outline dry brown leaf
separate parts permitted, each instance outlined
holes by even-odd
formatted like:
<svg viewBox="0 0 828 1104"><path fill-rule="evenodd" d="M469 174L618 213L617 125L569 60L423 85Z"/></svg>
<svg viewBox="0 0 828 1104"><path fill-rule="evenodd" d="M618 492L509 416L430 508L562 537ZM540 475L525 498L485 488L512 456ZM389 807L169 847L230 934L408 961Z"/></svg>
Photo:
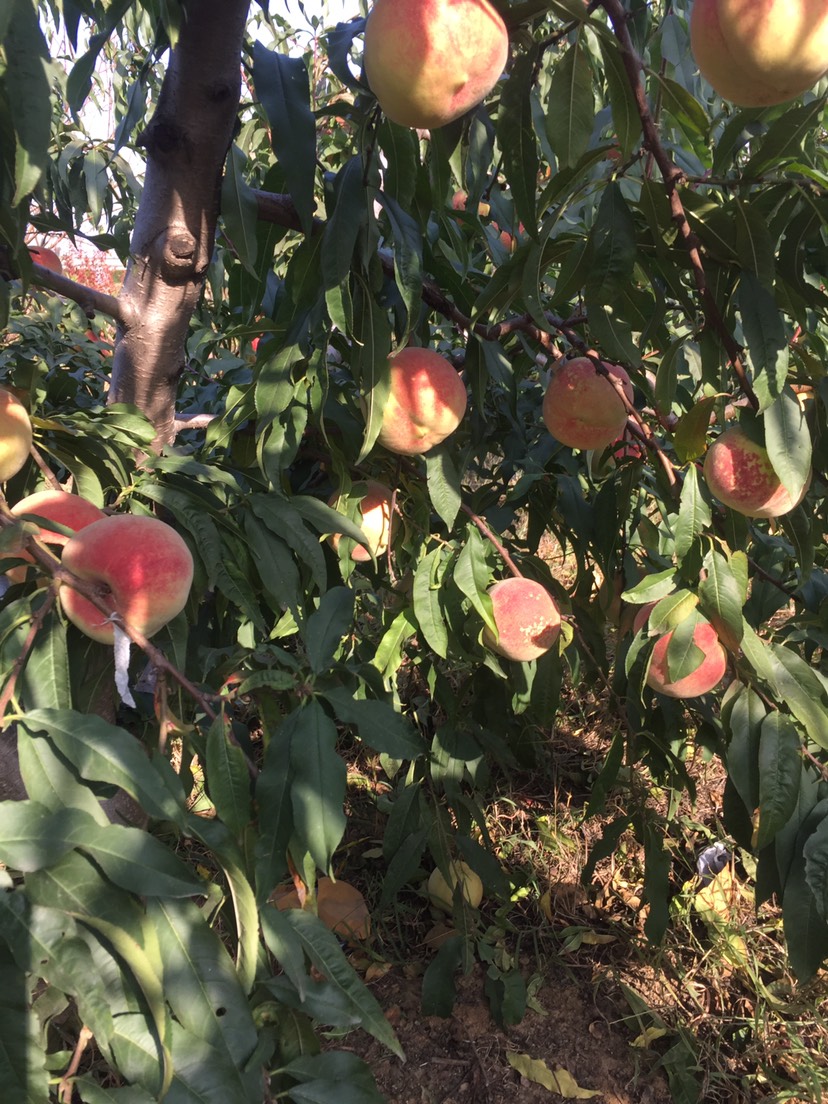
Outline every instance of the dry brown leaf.
<svg viewBox="0 0 828 1104"><path fill-rule="evenodd" d="M507 1061L522 1076L568 1099L590 1099L601 1095L600 1091L581 1088L568 1071L558 1066L551 1070L543 1060L532 1059L529 1055L515 1052L507 1052Z"/></svg>
<svg viewBox="0 0 828 1104"><path fill-rule="evenodd" d="M327 877L321 877L318 882L316 892L317 914L324 924L336 934L350 943L362 943L369 938L371 929L370 916L364 897L354 886L342 880L333 881ZM277 887L269 900L280 910L300 908L297 890L291 886Z"/></svg>

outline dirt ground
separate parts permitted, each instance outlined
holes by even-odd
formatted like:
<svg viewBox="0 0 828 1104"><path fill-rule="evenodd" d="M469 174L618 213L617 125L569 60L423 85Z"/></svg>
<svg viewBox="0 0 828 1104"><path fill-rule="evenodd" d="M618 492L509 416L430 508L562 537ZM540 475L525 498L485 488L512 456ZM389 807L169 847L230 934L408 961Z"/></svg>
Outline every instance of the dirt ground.
<svg viewBox="0 0 828 1104"><path fill-rule="evenodd" d="M345 1039L345 1049L354 1050L369 1063L379 1086L390 1104L541 1104L554 1104L567 1098L521 1077L507 1062L508 1051L544 1060L551 1070L562 1066L582 1089L600 1094L591 1098L599 1104L673 1104L665 1077L641 1059L642 1052L632 1047L633 1035L618 1021L619 1009L600 999L593 999L591 991L561 968L550 967L547 980L535 998L543 1014L529 1009L519 1025L500 1030L492 1020L483 991L481 968L477 966L471 975L458 979L458 997L451 1018L425 1017L420 1012L421 978L408 979L395 969L372 987L407 1054L405 1064L364 1033L354 1033Z"/></svg>

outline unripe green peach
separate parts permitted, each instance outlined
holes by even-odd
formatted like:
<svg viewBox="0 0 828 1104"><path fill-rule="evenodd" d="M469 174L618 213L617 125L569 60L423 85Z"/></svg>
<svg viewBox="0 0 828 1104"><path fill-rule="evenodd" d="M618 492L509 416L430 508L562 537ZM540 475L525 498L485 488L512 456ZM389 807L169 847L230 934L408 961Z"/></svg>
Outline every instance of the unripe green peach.
<svg viewBox="0 0 828 1104"><path fill-rule="evenodd" d="M774 518L787 513L800 503L810 483L810 475L796 500L788 492L774 470L767 450L752 440L740 426L735 425L725 429L706 452L703 468L704 477L713 495L726 506L748 517L761 518Z"/></svg>
<svg viewBox="0 0 828 1104"><path fill-rule="evenodd" d="M537 581L521 577L510 577L494 584L488 592L492 602L493 616L498 632L497 640L488 626L484 629L482 638L485 645L505 658L521 662L533 660L546 653L558 639L561 621L559 609L549 592Z"/></svg>
<svg viewBox="0 0 828 1104"><path fill-rule="evenodd" d="M31 421L25 407L11 391L0 387L0 482L4 482L11 478L21 470L29 456L33 439Z"/></svg>
<svg viewBox="0 0 828 1104"><path fill-rule="evenodd" d="M187 544L175 529L157 518L122 514L106 517L82 529L66 543L62 557L63 566L80 578L96 584L101 597L131 626L150 638L185 607L193 577L193 560ZM113 627L95 606L75 589L66 584L61 587L61 603L68 618L87 636L104 643L113 643Z"/></svg>
<svg viewBox="0 0 828 1104"><path fill-rule="evenodd" d="M823 0L694 0L690 21L691 49L702 74L722 97L744 107L773 105L785 102L813 87L828 72L828 7Z"/></svg>
<svg viewBox="0 0 828 1104"><path fill-rule="evenodd" d="M676 698L689 698L699 696L712 690L721 680L725 673L727 665L727 655L712 625L705 621L699 621L694 630L693 643L705 654L701 664L690 674L677 680L670 680L667 662L667 651L674 632L667 632L656 641L647 674L647 686L666 696Z"/></svg>
<svg viewBox="0 0 828 1104"><path fill-rule="evenodd" d="M464 416L467 404L466 388L459 374L445 358L432 350L409 346L390 358L390 390L383 413L382 427L377 441L391 452L404 455L414 455L427 452L448 437L457 427Z"/></svg>
<svg viewBox="0 0 828 1104"><path fill-rule="evenodd" d="M403 126L422 129L441 127L464 114L485 98L503 72L508 52L508 34L503 20L488 0L376 0L370 12L365 32L364 64L369 83L383 110L390 119Z"/></svg>
<svg viewBox="0 0 828 1104"><path fill-rule="evenodd" d="M565 446L583 450L604 448L622 436L627 420L627 411L612 382L598 371L592 361L586 357L577 357L566 361L554 370L545 393L542 410L544 421L550 433ZM608 372L622 383L625 395L632 403L633 391L629 377L623 367L603 363Z"/></svg>

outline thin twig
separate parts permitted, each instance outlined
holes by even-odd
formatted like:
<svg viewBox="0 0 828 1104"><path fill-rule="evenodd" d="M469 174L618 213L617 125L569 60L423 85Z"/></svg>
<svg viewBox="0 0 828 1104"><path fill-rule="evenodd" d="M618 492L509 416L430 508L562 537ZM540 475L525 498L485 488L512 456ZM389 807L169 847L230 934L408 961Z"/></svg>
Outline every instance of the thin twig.
<svg viewBox="0 0 828 1104"><path fill-rule="evenodd" d="M460 508L472 521L479 530L492 544L496 549L513 575L518 578L522 578L523 574L512 557L503 544L495 535L486 522L469 507L461 501Z"/></svg>

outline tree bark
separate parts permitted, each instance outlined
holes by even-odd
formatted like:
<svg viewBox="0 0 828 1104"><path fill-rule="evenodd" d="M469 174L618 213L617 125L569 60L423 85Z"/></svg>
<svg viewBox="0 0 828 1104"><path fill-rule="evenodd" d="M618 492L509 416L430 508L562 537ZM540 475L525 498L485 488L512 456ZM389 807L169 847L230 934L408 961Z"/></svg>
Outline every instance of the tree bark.
<svg viewBox="0 0 828 1104"><path fill-rule="evenodd" d="M240 55L250 0L184 0L182 31L169 63L155 113L140 138L148 157L144 188L138 209L126 277L120 297L123 301L108 401L134 403L150 418L157 430L155 445L159 448L173 440L176 393L185 362L185 343L190 320L212 255L218 214L222 171L232 136L240 97Z"/></svg>

